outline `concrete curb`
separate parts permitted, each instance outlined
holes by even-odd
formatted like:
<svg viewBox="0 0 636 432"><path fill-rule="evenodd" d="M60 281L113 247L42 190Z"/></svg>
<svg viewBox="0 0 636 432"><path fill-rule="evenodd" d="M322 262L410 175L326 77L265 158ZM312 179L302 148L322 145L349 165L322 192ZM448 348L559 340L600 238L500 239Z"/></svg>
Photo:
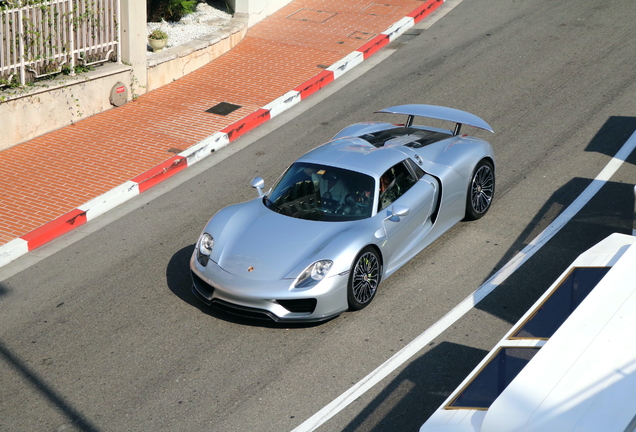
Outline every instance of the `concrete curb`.
<svg viewBox="0 0 636 432"><path fill-rule="evenodd" d="M292 107L341 76L387 45L430 14L443 4L446 0L427 0L419 7L391 26L385 31L309 80L235 123L212 135L184 151L129 181L97 197L52 221L0 247L0 267L82 225L123 203L226 146L243 135Z"/></svg>

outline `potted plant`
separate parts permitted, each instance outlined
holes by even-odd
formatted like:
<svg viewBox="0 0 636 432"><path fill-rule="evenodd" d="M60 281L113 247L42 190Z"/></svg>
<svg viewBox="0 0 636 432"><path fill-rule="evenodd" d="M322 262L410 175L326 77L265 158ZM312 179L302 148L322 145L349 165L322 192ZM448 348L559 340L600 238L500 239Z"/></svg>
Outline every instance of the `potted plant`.
<svg viewBox="0 0 636 432"><path fill-rule="evenodd" d="M163 31L159 29L154 29L148 36L148 42L154 52L160 52L165 47L167 43L168 35Z"/></svg>

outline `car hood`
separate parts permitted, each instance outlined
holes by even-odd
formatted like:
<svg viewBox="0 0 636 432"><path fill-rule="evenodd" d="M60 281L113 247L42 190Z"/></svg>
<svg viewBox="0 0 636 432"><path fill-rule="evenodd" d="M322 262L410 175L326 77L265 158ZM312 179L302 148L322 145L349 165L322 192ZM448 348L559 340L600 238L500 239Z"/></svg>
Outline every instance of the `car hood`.
<svg viewBox="0 0 636 432"><path fill-rule="evenodd" d="M332 239L350 229L353 222L325 222L304 220L282 215L269 209L258 199L240 205L228 219L223 228L220 235L216 235L213 258L222 269L246 279L261 280L277 280L297 277L305 268L296 269L300 264L308 265L317 260L335 258L319 254ZM297 274L289 274L294 270Z"/></svg>

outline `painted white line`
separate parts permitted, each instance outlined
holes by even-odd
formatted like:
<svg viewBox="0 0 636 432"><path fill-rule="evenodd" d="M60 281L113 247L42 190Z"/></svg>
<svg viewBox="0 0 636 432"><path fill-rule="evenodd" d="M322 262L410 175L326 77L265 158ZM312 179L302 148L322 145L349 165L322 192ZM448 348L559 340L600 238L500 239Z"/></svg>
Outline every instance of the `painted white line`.
<svg viewBox="0 0 636 432"><path fill-rule="evenodd" d="M18 238L7 243L0 248L0 267L1 267L22 256L28 253L28 242L22 239Z"/></svg>
<svg viewBox="0 0 636 432"><path fill-rule="evenodd" d="M396 39L406 31L411 28L415 25L414 19L409 17L404 17L399 21L395 23L385 31L381 33L388 36L390 43Z"/></svg>
<svg viewBox="0 0 636 432"><path fill-rule="evenodd" d="M634 206L634 211L632 223L633 228L632 233L633 236L636 236L636 185L634 188L634 199L635 197Z"/></svg>
<svg viewBox="0 0 636 432"><path fill-rule="evenodd" d="M215 152L228 145L230 141L227 133L221 132L216 132L195 145L190 147L178 155L187 158L188 167L189 167L200 161Z"/></svg>
<svg viewBox="0 0 636 432"><path fill-rule="evenodd" d="M282 96L262 107L270 112L270 118L273 119L273 118L294 106L301 101L301 92L293 90L286 93Z"/></svg>
<svg viewBox="0 0 636 432"><path fill-rule="evenodd" d="M614 157L577 199L542 232L520 252L494 275L443 317L384 363L329 404L296 428L291 432L304 432L313 431L338 413L411 358L443 332L451 326L502 283L530 258L571 220L595 195L620 167L636 147L636 133L635 131Z"/></svg>
<svg viewBox="0 0 636 432"><path fill-rule="evenodd" d="M335 63L326 69L334 73L334 80L336 80L342 76L342 75L360 64L364 61L364 54L358 51L354 51Z"/></svg>
<svg viewBox="0 0 636 432"><path fill-rule="evenodd" d="M97 217L107 212L138 195L139 195L139 187L137 183L130 181L128 181L78 207L77 208L86 212L86 221L89 222L93 220Z"/></svg>

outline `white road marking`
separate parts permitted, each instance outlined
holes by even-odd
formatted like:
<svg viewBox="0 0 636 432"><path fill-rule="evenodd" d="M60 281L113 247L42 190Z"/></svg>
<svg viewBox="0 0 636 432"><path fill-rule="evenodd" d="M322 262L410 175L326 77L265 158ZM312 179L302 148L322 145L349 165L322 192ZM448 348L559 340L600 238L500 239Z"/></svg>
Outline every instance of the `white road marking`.
<svg viewBox="0 0 636 432"><path fill-rule="evenodd" d="M636 236L636 185L634 188L634 195L635 199L634 204L634 211L632 223L633 228L632 233L633 236Z"/></svg>
<svg viewBox="0 0 636 432"><path fill-rule="evenodd" d="M329 404L296 428L291 432L308 432L316 429L338 413L407 361L468 312L518 269L570 221L597 193L621 166L636 147L636 132L634 132L608 164L574 202L562 213L542 232L520 252L494 275L443 317L384 363Z"/></svg>

